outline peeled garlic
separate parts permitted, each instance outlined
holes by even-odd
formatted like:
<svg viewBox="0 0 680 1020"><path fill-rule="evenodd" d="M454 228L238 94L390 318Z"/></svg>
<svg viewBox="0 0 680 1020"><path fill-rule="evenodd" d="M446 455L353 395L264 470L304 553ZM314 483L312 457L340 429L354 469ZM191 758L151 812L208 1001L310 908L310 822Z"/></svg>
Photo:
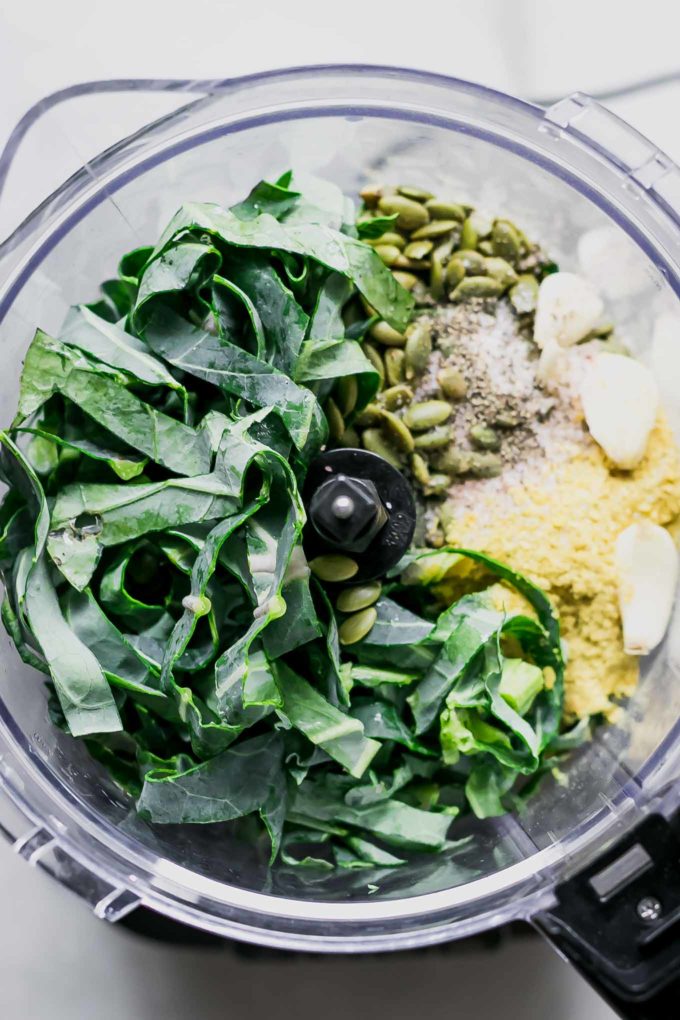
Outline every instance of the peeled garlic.
<svg viewBox="0 0 680 1020"><path fill-rule="evenodd" d="M599 353L587 367L581 387L581 399L587 425L592 436L616 466L629 470L635 467L644 456L650 432L655 422L659 403L657 383L648 368L633 358L611 353Z"/></svg>
<svg viewBox="0 0 680 1020"><path fill-rule="evenodd" d="M666 529L649 521L641 521L630 526L620 533L615 543L615 564L618 577L620 611L622 620L625 653L632 655L643 655L655 648L663 638L670 618L678 577L678 552L671 536Z"/></svg>
<svg viewBox="0 0 680 1020"><path fill-rule="evenodd" d="M575 274L567 272L557 272L546 277L540 284L534 324L534 339L540 348L554 341L561 347L569 347L581 340L596 326L603 312L603 304L597 292L590 282Z"/></svg>
<svg viewBox="0 0 680 1020"><path fill-rule="evenodd" d="M565 357L565 351L554 339L543 345L536 370L537 381L549 390L555 389L558 384L566 374Z"/></svg>

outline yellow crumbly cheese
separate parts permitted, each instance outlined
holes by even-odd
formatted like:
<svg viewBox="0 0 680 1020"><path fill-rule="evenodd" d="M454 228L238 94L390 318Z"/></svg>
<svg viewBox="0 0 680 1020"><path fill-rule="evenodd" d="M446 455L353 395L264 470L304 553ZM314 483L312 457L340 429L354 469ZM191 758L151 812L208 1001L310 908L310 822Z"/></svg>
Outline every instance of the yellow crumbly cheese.
<svg viewBox="0 0 680 1020"><path fill-rule="evenodd" d="M565 716L569 719L597 713L613 714L615 699L632 694L638 678L638 659L624 654L613 553L617 535L637 519L644 518L669 526L680 513L680 455L674 438L665 418L660 418L652 431L645 457L636 469L626 472L614 470L599 447L590 439L575 455L559 464L545 465L539 474L510 490L504 498L482 500L476 511L448 518L445 537L450 544L479 549L521 571L546 590L558 610L568 657L565 679Z"/></svg>

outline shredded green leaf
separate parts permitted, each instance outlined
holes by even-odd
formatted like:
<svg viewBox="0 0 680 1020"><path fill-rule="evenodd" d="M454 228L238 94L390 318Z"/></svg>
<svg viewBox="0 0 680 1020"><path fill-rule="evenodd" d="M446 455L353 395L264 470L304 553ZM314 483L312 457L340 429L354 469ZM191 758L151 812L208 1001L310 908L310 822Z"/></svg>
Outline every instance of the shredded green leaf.
<svg viewBox="0 0 680 1020"><path fill-rule="evenodd" d="M311 577L302 546L305 513L300 494L308 465L329 439L322 403L339 380L352 380L352 415L374 400L381 379L360 343L366 326L347 313L361 299L397 330L407 326L414 302L366 241L390 227L394 216L359 221L336 186L289 173L260 184L230 210L193 202L182 207L157 242L122 256L117 279L104 281L100 300L73 307L57 337L38 329L26 355L14 424L0 435L0 475L9 488L0 506L0 571L6 590L1 619L22 658L51 677L53 718L87 746L152 824L236 823L249 814L260 818L273 860L304 870L400 868L406 853L444 850L451 823L461 810L488 818L508 808L518 777L535 777L588 735L582 728L560 736L563 672L558 623L547 597L522 575L471 549L411 550L377 600L375 625L357 645L340 646L334 591ZM534 614L510 616L495 610L482 590L447 605L438 604L433 587L467 556L526 597Z"/></svg>

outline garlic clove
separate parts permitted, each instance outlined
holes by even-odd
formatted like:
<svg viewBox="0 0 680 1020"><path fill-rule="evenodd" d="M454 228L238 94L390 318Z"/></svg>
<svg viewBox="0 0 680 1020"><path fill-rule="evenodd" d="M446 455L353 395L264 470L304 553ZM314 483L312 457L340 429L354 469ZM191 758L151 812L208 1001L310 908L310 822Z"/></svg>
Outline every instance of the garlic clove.
<svg viewBox="0 0 680 1020"><path fill-rule="evenodd" d="M536 380L548 390L555 390L566 374L566 352L556 341L552 340L543 345L536 369Z"/></svg>
<svg viewBox="0 0 680 1020"><path fill-rule="evenodd" d="M617 467L628 470L634 468L642 459L645 453L650 432L655 422L659 404L658 387L650 370L640 362L627 356L610 353L599 353L588 366L582 382L580 395L587 426L592 436Z"/></svg>
<svg viewBox="0 0 680 1020"><path fill-rule="evenodd" d="M562 347L569 347L581 340L596 326L603 312L603 304L596 290L589 281L575 274L567 272L557 272L546 277L540 284L534 323L534 339L540 348L553 341Z"/></svg>
<svg viewBox="0 0 680 1020"><path fill-rule="evenodd" d="M618 535L615 546L615 565L618 579L619 601L623 629L624 651L631 655L644 655L661 643L667 628L674 600L678 576L678 552L671 536L666 529L649 521L641 521L631 525Z"/></svg>

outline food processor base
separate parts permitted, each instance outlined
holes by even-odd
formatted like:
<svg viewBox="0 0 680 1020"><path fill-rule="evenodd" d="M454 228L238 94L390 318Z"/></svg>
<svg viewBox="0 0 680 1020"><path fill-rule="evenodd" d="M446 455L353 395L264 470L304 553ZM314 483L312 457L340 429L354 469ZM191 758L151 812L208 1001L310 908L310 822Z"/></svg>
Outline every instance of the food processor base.
<svg viewBox="0 0 680 1020"><path fill-rule="evenodd" d="M612 848L583 870L556 888L557 905L534 918L535 924L579 972L625 1020L666 1020L677 1013L680 1002L680 975L678 969L680 914L680 814L679 810L669 819L652 814Z"/></svg>

